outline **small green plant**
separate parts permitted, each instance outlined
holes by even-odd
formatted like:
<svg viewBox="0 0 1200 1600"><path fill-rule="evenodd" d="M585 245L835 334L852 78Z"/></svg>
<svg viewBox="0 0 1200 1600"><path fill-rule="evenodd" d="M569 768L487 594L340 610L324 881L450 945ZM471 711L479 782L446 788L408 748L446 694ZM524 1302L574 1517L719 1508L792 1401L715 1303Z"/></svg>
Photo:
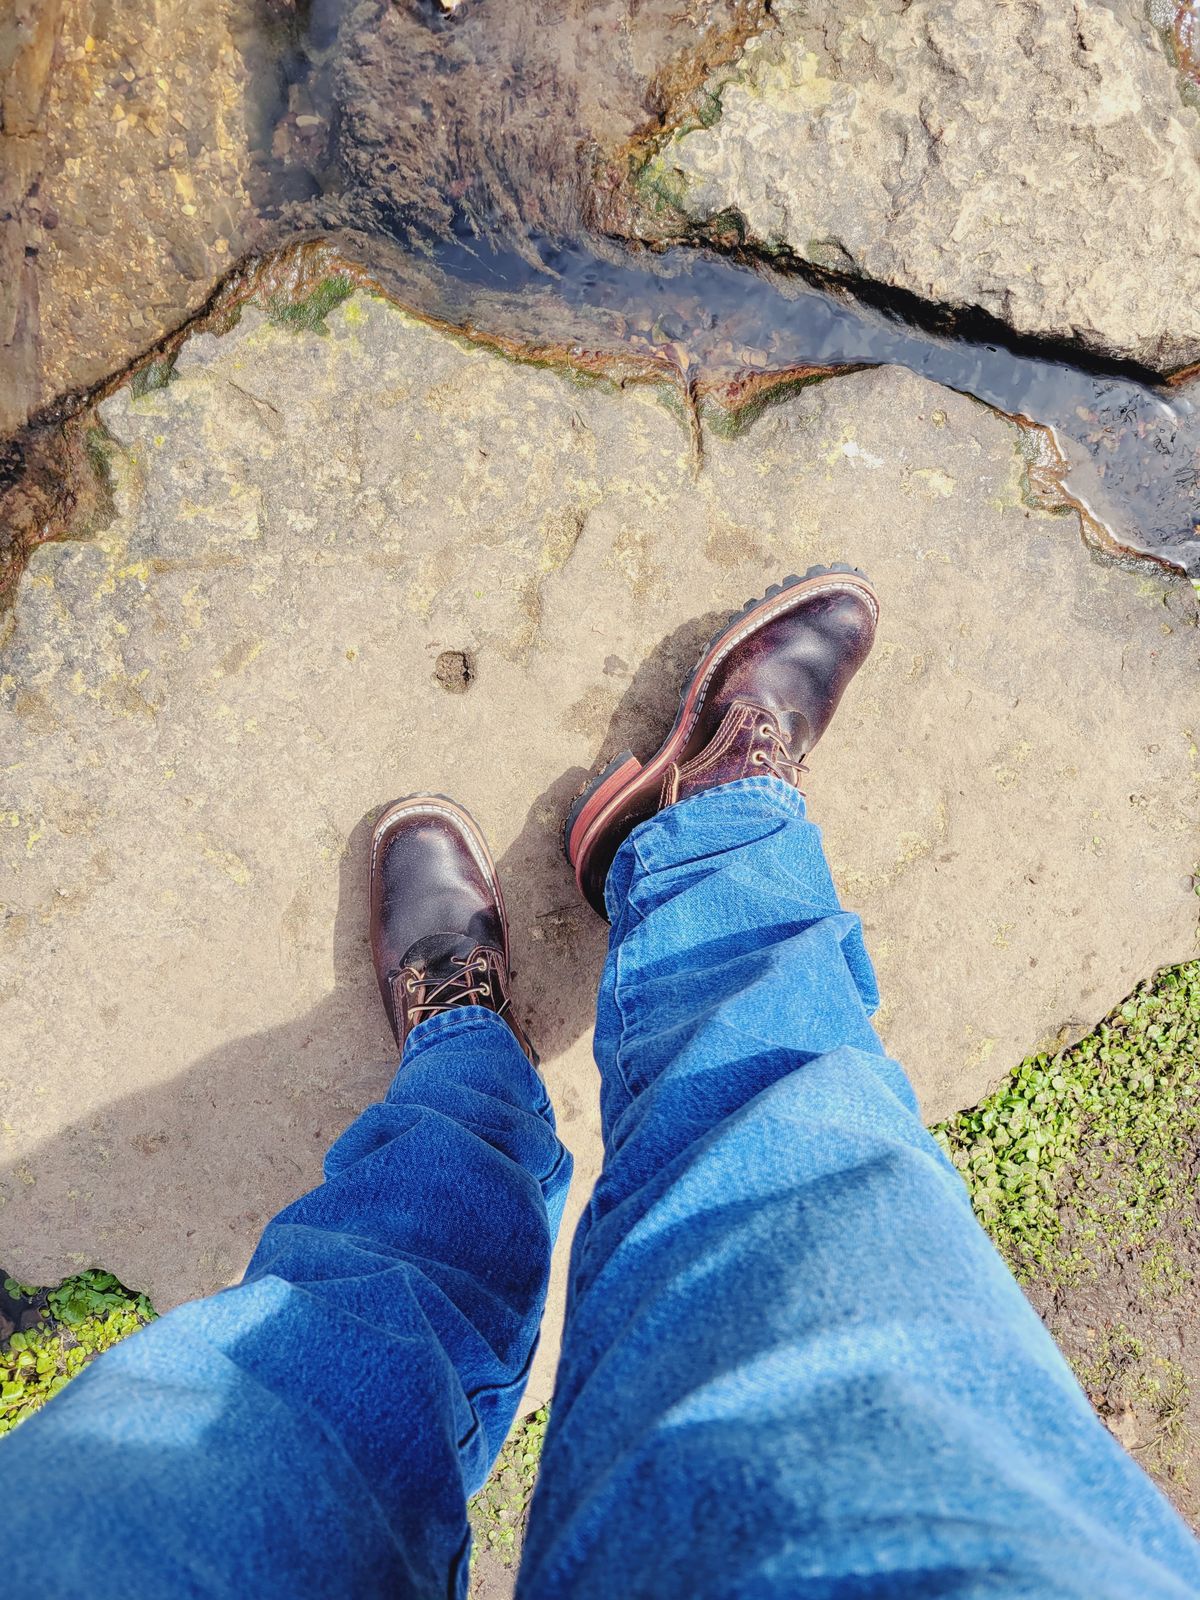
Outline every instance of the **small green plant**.
<svg viewBox="0 0 1200 1600"><path fill-rule="evenodd" d="M1160 1475L1177 1478L1186 1452L1188 1416L1191 1404L1191 1390L1187 1373L1179 1363L1164 1356L1120 1323L1105 1327L1090 1358L1071 1362L1081 1385L1104 1418L1127 1419L1133 1423L1133 1437L1126 1439Z"/></svg>
<svg viewBox="0 0 1200 1600"><path fill-rule="evenodd" d="M542 1407L517 1423L503 1447L488 1482L469 1503L469 1515L474 1541L472 1555L473 1564L480 1550L486 1548L507 1568L516 1563L529 1506L537 1476L548 1419L548 1407Z"/></svg>
<svg viewBox="0 0 1200 1600"><path fill-rule="evenodd" d="M1071 1363L1081 1384L1098 1405L1114 1407L1132 1398L1142 1398L1141 1387L1145 1377L1141 1369L1147 1354L1145 1343L1120 1322L1104 1327L1094 1351L1088 1360L1076 1360Z"/></svg>
<svg viewBox="0 0 1200 1600"><path fill-rule="evenodd" d="M1190 1384L1186 1373L1178 1364L1165 1358L1158 1358L1158 1364L1162 1373L1154 1403L1157 1432L1154 1445L1161 1467L1173 1477L1178 1471L1186 1439L1188 1411L1191 1403Z"/></svg>
<svg viewBox="0 0 1200 1600"><path fill-rule="evenodd" d="M1071 1199L1080 1236L1090 1250L1153 1249L1155 1233L1169 1213L1180 1210L1193 1150L1200 1133L1200 961L1161 971L1075 1046L1030 1057L988 1099L931 1130L966 1180L976 1212L1017 1274L1067 1278L1088 1269L1086 1252L1062 1249L1062 1202ZM1161 1279L1166 1267L1150 1267Z"/></svg>
<svg viewBox="0 0 1200 1600"><path fill-rule="evenodd" d="M126 1289L112 1273L91 1268L65 1280L53 1289L43 1290L4 1278L4 1291L11 1302L28 1302L22 1309L37 1312L37 1322L0 1343L0 1434L6 1433L62 1389L95 1356L154 1319L155 1313L146 1296Z"/></svg>
<svg viewBox="0 0 1200 1600"><path fill-rule="evenodd" d="M327 334L326 320L329 314L353 294L355 287L354 281L348 274L338 273L322 279L309 294L300 299L292 300L282 295L271 296L266 304L267 315L272 324L295 331L306 331Z"/></svg>
<svg viewBox="0 0 1200 1600"><path fill-rule="evenodd" d="M1181 1266L1170 1244L1164 1239L1158 1239L1139 1267L1143 1295L1160 1300L1170 1300L1178 1296L1192 1281L1193 1275L1191 1271Z"/></svg>

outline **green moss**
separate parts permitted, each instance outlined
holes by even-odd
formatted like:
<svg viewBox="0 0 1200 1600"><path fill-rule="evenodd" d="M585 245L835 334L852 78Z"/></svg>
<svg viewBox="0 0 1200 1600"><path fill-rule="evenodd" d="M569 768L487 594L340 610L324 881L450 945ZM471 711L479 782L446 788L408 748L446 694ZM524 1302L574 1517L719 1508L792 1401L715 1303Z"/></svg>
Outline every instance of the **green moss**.
<svg viewBox="0 0 1200 1600"><path fill-rule="evenodd" d="M176 357L172 355L161 360L148 362L133 374L130 384L132 397L136 400L153 391L164 388L168 385L173 377Z"/></svg>
<svg viewBox="0 0 1200 1600"><path fill-rule="evenodd" d="M518 357L522 364L555 373L563 377L573 387L582 391L610 394L618 394L622 386L619 381L601 372L593 371L556 360L540 359L532 360Z"/></svg>
<svg viewBox="0 0 1200 1600"><path fill-rule="evenodd" d="M338 273L325 278L306 296L298 300L291 300L281 295L271 296L266 303L267 316L273 325L295 331L306 331L327 334L326 320L329 314L353 294L355 287L353 280L348 274Z"/></svg>
<svg viewBox="0 0 1200 1600"><path fill-rule="evenodd" d="M548 1419L548 1407L542 1407L517 1423L501 1451L492 1473L484 1487L469 1503L469 1518L474 1539L472 1565L483 1548L487 1550L507 1568L515 1565L540 1461Z"/></svg>
<svg viewBox="0 0 1200 1600"><path fill-rule="evenodd" d="M975 1211L1018 1275L1068 1279L1085 1271L1098 1255L1133 1249L1154 1251L1154 1235L1168 1217L1186 1214L1192 1158L1200 1133L1200 961L1160 971L1091 1033L1069 1049L1030 1056L986 1101L931 1130L967 1181ZM1070 1202L1076 1239L1065 1248L1060 1208Z"/></svg>
<svg viewBox="0 0 1200 1600"><path fill-rule="evenodd" d="M106 499L111 499L115 486L115 480L111 460L114 443L104 427L97 423L88 427L84 435L84 449Z"/></svg>
<svg viewBox="0 0 1200 1600"><path fill-rule="evenodd" d="M710 88L700 90L694 114L694 126L706 130L711 129L719 122L723 113L723 107L720 93Z"/></svg>
<svg viewBox="0 0 1200 1600"><path fill-rule="evenodd" d="M4 1293L14 1310L36 1314L36 1321L23 1331L14 1332L0 1346L0 1434L6 1433L44 1404L98 1354L156 1317L146 1296L129 1291L110 1273L92 1268L67 1279L53 1289L39 1289L4 1278Z"/></svg>
<svg viewBox="0 0 1200 1600"><path fill-rule="evenodd" d="M633 185L639 196L655 215L685 212L688 186L686 178L680 169L669 164L666 149L647 160L633 175Z"/></svg>
<svg viewBox="0 0 1200 1600"><path fill-rule="evenodd" d="M703 408L703 423L715 437L732 440L741 437L765 412L790 400L805 388L824 381L834 373L810 374L776 382L768 387L764 385L753 398L734 410L710 400ZM856 369L838 369L838 375L843 375L847 371Z"/></svg>

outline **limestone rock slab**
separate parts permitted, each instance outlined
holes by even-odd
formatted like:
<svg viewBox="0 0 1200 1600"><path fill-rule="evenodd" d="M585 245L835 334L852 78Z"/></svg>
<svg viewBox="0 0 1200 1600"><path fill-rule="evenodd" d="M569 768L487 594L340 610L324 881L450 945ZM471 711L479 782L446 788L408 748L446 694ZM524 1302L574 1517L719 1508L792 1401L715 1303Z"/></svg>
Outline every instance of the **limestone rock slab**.
<svg viewBox="0 0 1200 1600"><path fill-rule="evenodd" d="M721 112L709 128L686 128L657 153L642 181L701 225L726 210L739 213L752 240L814 264L910 291L928 301L986 310L1022 333L1079 340L1096 350L1171 371L1200 359L1200 113L1183 99L1182 81L1144 7L1130 0L1047 6L960 0L783 0L772 9L778 26L749 41L737 71L714 84Z"/></svg>
<svg viewBox="0 0 1200 1600"><path fill-rule="evenodd" d="M0 435L22 424L30 413L61 395L103 381L199 309L255 233L250 197L252 154L261 92L239 43L252 36L259 9L240 0L190 0L190 4L100 4L94 0L18 0L16 38L25 42L6 81L0 42L0 262L7 244L19 246L21 271L6 269L0 297ZM5 302L16 292L20 299L6 327ZM24 164L26 170L15 194L5 193Z"/></svg>
<svg viewBox="0 0 1200 1600"><path fill-rule="evenodd" d="M267 1216L318 1179L326 1145L388 1081L390 1045L365 942L365 847L373 814L396 795L431 788L461 798L493 840L513 913L517 987L577 1169L572 1216L584 1202L600 1158L590 1013L607 931L578 898L557 841L565 808L588 769L623 746L652 750L672 718L680 680L722 613L809 562L847 556L873 574L883 600L879 644L814 759L809 794L847 902L862 913L881 976L883 1037L910 1070L930 1119L972 1102L1033 1046L1096 1020L1154 966L1195 952L1197 605L1187 583L1098 565L1074 523L1024 505L1016 429L992 413L895 369L805 388L734 438L709 437L698 473L678 411L650 389L620 390L505 361L359 295L331 316L327 335L287 333L250 311L233 334L192 340L168 388L106 401L118 515L94 542L45 545L33 556L0 639L0 1262L30 1282L101 1262L166 1306L236 1278ZM463 687L437 665L447 651L474 663ZM533 1386L545 1394L556 1344L550 1335Z"/></svg>

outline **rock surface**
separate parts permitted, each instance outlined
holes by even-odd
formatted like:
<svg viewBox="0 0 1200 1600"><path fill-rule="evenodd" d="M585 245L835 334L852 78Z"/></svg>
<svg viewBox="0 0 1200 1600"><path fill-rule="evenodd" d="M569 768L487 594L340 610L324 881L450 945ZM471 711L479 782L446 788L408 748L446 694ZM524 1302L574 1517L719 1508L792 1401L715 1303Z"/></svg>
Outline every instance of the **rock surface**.
<svg viewBox="0 0 1200 1600"><path fill-rule="evenodd" d="M620 390L517 364L432 331L376 299L355 296L318 332L288 333L251 311L229 337L191 340L168 388L105 402L118 514L98 539L37 550L0 634L0 1240L7 1269L35 1283L99 1261L165 1306L235 1278L267 1216L318 1178L325 1146L388 1081L389 1040L364 941L364 848L372 815L395 794L430 788L460 796L494 841L513 914L518 994L578 1167L572 1217L585 1199L601 1155L589 1025L606 930L578 898L557 842L564 809L588 769L616 749L653 749L673 714L680 680L718 616L790 569L845 556L872 572L884 602L879 644L814 760L809 793L847 903L863 912L885 999L880 1029L913 1076L930 1119L973 1101L1034 1045L1094 1021L1157 964L1193 954L1198 907L1191 886L1200 795L1195 738L1196 601L1188 584L1100 566L1083 548L1075 521L1026 507L1016 429L992 413L897 369L861 374L799 391L734 438L710 437L697 474L677 408L649 389ZM532 1386L547 1393L556 1339L546 1337ZM447 652L473 663L467 679L444 670Z"/></svg>
<svg viewBox="0 0 1200 1600"><path fill-rule="evenodd" d="M17 0L13 27L0 41L0 267L0 436L24 422L29 413L67 391L103 380L199 308L247 241L250 203L247 187L252 137L251 74L234 40L249 28L250 0L193 0L184 4L101 4L92 0Z"/></svg>
<svg viewBox="0 0 1200 1600"><path fill-rule="evenodd" d="M0 436L25 418L38 394L36 227L36 199L46 159L45 110L49 75L59 28L61 0L14 0L0 26L0 357Z"/></svg>
<svg viewBox="0 0 1200 1600"><path fill-rule="evenodd" d="M707 128L685 125L654 157L642 183L702 225L732 210L756 243L821 266L909 291L928 301L983 309L1025 334L1078 339L1094 349L1169 371L1200 359L1200 112L1184 102L1179 73L1141 4L1131 0L1063 6L1001 5L985 0L781 0L773 9L778 27L749 41L737 70L718 79L720 118Z"/></svg>

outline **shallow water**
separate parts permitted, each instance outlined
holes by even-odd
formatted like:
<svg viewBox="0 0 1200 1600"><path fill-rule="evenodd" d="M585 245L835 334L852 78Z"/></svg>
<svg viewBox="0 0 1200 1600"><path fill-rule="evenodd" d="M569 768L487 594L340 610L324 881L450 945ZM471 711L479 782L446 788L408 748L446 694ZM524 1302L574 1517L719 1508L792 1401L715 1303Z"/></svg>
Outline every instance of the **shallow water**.
<svg viewBox="0 0 1200 1600"><path fill-rule="evenodd" d="M1128 370L1076 365L1065 356L1002 338L944 334L798 278L691 247L600 256L581 239L565 245L534 238L537 261L477 238L446 243L431 253L440 278L424 308L455 321L504 328L517 314L534 344L569 319L575 348L635 352L677 368L694 391L736 400L740 388L776 373L897 364L1014 416L1051 429L1067 468L1063 486L1118 544L1200 574L1200 426L1195 384L1173 388ZM401 296L418 297L419 289L377 239L363 253L377 272L395 272Z"/></svg>
<svg viewBox="0 0 1200 1600"><path fill-rule="evenodd" d="M754 5L712 4L704 16L708 44L683 66L675 58L680 23L669 5L550 3L505 11L470 3L451 18L435 4L379 9L358 7L355 23L335 0L314 0L293 11L285 48L258 63L265 115L257 157L259 210L281 226L334 231L396 297L452 323L564 352L645 360L677 369L693 392L735 396L741 386L800 369L899 364L1004 411L1051 429L1067 467L1065 487L1118 544L1200 572L1200 419L1191 386L1169 388L1145 374L1022 343L995 325L981 331L922 306L870 306L847 291L687 245L657 252L604 236L585 225L602 151L654 122L654 112L761 20ZM630 45L631 16L641 33Z"/></svg>
<svg viewBox="0 0 1200 1600"><path fill-rule="evenodd" d="M687 245L654 251L605 234L596 218L619 227L621 208L607 204L634 141L654 131L669 107L695 107L697 86L750 32L767 25L765 0L468 0L452 16L436 0L227 0L237 60L222 68L236 85L245 147L226 163L240 185L234 201L195 220L203 243L192 278L213 272L210 244L230 252L265 251L299 237L330 237L394 296L427 315L545 356L674 374L695 400L735 403L751 386L810 370L896 363L1052 431L1066 465L1065 489L1119 544L1200 573L1200 390L1013 339L1000 327L895 298L872 305L842 287ZM75 50L80 96L105 88L89 65L108 51L126 150L154 153L156 117L185 168L206 158L195 128L176 127L154 99L154 63L120 64L135 49L140 1L108 11L112 37ZM58 260L96 248L87 205L56 217ZM205 87L170 65L171 97L197 125ZM107 329L105 318L56 321L60 343ZM123 365L138 348L125 328L111 365ZM142 349L173 324L146 317ZM53 369L69 388L63 349ZM148 291L130 289L133 317ZM168 261L179 263L182 245L172 238Z"/></svg>

